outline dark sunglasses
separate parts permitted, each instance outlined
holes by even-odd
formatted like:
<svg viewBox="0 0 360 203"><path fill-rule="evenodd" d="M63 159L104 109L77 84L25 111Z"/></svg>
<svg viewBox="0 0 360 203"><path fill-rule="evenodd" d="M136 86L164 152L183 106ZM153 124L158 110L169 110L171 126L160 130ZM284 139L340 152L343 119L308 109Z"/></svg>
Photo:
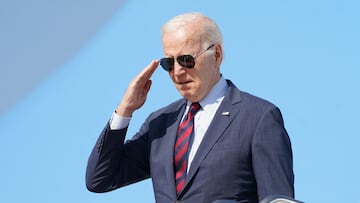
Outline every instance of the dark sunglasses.
<svg viewBox="0 0 360 203"><path fill-rule="evenodd" d="M207 49L202 52L200 52L197 56L187 55L182 55L177 57L176 60L182 67L192 69L190 68L194 68L196 58L212 48L215 44L211 44ZM164 70L170 72L174 67L174 62L175 64L174 57L167 57L169 58L164 58L160 59L160 64Z"/></svg>

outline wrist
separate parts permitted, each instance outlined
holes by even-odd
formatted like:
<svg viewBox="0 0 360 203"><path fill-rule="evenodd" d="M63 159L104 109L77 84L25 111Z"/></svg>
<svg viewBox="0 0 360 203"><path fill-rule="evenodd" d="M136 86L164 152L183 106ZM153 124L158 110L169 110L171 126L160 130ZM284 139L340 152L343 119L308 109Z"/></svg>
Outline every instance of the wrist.
<svg viewBox="0 0 360 203"><path fill-rule="evenodd" d="M132 110L127 110L119 107L119 108L116 109L115 112L117 115L124 117L132 117L132 115L134 111Z"/></svg>

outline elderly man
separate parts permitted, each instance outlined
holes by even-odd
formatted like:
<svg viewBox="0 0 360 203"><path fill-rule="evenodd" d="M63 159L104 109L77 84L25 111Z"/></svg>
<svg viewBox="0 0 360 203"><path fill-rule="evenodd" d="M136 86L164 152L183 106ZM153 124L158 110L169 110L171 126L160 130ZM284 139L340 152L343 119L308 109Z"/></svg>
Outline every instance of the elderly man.
<svg viewBox="0 0 360 203"><path fill-rule="evenodd" d="M279 109L269 102L239 90L231 81L224 78L220 70L223 57L223 45L222 34L214 21L199 13L187 13L175 17L167 22L162 28L162 42L165 58L152 61L130 84L114 114L102 132L89 158L86 177L88 190L95 192L107 192L148 178L152 178L156 202L162 203L177 202L207 203L224 200L232 200L238 202L258 202L268 196L277 194L294 197L294 181L291 144ZM125 141L125 137L132 114L143 105L151 85L150 77L160 64L169 75L182 98L152 113L145 121L137 133L129 140Z"/></svg>

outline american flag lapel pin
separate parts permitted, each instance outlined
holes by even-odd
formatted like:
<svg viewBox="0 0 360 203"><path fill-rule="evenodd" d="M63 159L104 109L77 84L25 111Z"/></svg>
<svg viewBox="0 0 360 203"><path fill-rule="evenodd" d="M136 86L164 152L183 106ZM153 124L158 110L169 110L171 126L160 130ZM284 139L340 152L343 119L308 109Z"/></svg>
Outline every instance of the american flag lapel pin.
<svg viewBox="0 0 360 203"><path fill-rule="evenodd" d="M229 116L231 114L228 112L222 112L222 115L225 116Z"/></svg>

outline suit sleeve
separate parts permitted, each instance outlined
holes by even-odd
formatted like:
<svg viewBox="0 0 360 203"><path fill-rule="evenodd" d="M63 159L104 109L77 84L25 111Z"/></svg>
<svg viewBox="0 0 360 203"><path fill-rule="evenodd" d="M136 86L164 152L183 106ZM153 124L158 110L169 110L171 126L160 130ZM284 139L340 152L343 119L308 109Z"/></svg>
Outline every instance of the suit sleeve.
<svg viewBox="0 0 360 203"><path fill-rule="evenodd" d="M257 127L253 139L252 146L253 168L257 184L259 201L270 195L284 195L294 197L294 184L293 161L291 145L289 137L285 129L282 117L279 108L274 107L263 114Z"/></svg>
<svg viewBox="0 0 360 203"><path fill-rule="evenodd" d="M144 134L143 136L138 135L137 139L124 143L127 130L127 128L116 130L111 130L108 123L101 133L89 157L86 172L86 185L89 191L100 193L101 192L107 192L132 183L145 179L149 177L149 171L147 151L147 142Z"/></svg>

